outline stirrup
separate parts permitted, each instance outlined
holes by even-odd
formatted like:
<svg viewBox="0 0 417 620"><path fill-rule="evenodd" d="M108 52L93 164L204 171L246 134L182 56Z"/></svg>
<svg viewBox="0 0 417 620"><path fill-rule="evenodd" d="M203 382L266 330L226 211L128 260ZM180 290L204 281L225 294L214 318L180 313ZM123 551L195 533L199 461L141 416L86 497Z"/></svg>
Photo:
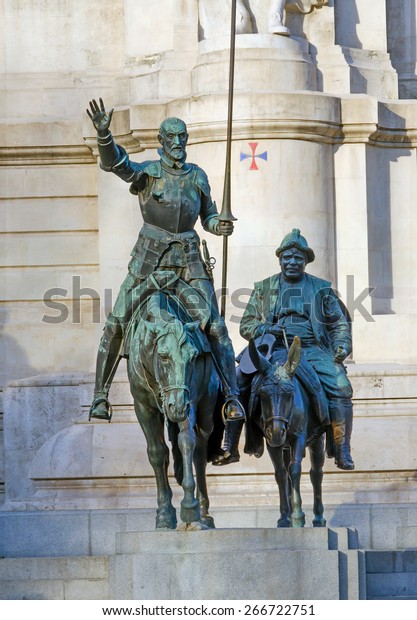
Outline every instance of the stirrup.
<svg viewBox="0 0 417 620"><path fill-rule="evenodd" d="M89 411L89 422L93 418L101 419L110 422L112 417L113 410L110 402L106 396L100 396L94 399ZM94 409L101 403L105 403L108 407L108 411L98 414L98 415L94 413Z"/></svg>
<svg viewBox="0 0 417 620"><path fill-rule="evenodd" d="M229 395L225 397L225 402L222 408L221 413L224 424L227 421L236 421L245 420L245 412L237 396L235 395ZM236 410L231 414L227 414L227 406L232 405Z"/></svg>

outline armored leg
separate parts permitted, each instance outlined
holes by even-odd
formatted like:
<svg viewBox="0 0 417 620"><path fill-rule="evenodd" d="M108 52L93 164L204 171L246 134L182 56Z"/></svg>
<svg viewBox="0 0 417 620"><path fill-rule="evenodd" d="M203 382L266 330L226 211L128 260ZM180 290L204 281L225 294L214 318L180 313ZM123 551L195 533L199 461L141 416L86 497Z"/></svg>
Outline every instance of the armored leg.
<svg viewBox="0 0 417 620"><path fill-rule="evenodd" d="M112 413L110 403L108 399L109 389L121 358L120 352L123 335L122 327L118 320L111 314L106 323L99 347L96 364L96 377L93 403L90 409L89 418L95 418L107 420L110 422Z"/></svg>
<svg viewBox="0 0 417 620"><path fill-rule="evenodd" d="M216 298L211 280L197 279L188 281L190 285L199 292L204 300L208 305L210 316L207 322L208 325L207 334L210 344L216 368L218 374L222 385L222 391L225 399L225 403L222 414L225 420L244 420L245 416L244 410L238 398L239 392L236 381L236 374L235 357L232 343L229 337L226 325L224 319L220 316Z"/></svg>
<svg viewBox="0 0 417 620"><path fill-rule="evenodd" d="M212 464L218 466L226 465L240 460L240 456L238 447L241 434L243 427L243 420L226 420L225 425L224 436L222 448L222 454L212 461ZM245 409L247 410L250 393L250 390L252 375L247 375L241 372L239 367L236 372L237 385L239 390L240 397L240 401Z"/></svg>
<svg viewBox="0 0 417 620"><path fill-rule="evenodd" d="M225 420L244 420L245 416L244 410L239 400L239 390L237 385L236 376L235 358L232 344L227 332L227 329L223 319L219 317L211 324L208 335L220 380L222 385L222 389L225 399L225 403L223 413Z"/></svg>
<svg viewBox="0 0 417 620"><path fill-rule="evenodd" d="M353 409L351 399L335 398L329 399L329 411L334 443L335 462L338 468L345 470L354 470L354 463L350 453L351 449L350 445L353 420Z"/></svg>

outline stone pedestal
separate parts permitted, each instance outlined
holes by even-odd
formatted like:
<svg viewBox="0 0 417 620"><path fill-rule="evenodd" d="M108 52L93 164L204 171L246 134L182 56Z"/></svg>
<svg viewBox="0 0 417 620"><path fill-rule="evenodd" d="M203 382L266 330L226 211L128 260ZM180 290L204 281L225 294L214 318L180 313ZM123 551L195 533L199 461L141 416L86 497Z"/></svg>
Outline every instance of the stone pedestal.
<svg viewBox="0 0 417 620"><path fill-rule="evenodd" d="M339 600L364 598L364 555L357 548L355 532L347 530L331 530L324 528L303 530L245 529L211 530L192 532L129 532L116 534L116 555L110 559L110 595L112 599L159 600L210 600L214 599L229 600Z"/></svg>
<svg viewBox="0 0 417 620"><path fill-rule="evenodd" d="M316 68L309 53L307 41L277 36L270 34L241 34L236 39L235 67L234 84L235 92L245 92L249 90L259 92L266 90L280 92L307 90L316 91ZM219 36L199 42L199 55L195 66L192 72L192 87L193 93L198 94L210 92L227 92L229 79L230 38L225 36Z"/></svg>

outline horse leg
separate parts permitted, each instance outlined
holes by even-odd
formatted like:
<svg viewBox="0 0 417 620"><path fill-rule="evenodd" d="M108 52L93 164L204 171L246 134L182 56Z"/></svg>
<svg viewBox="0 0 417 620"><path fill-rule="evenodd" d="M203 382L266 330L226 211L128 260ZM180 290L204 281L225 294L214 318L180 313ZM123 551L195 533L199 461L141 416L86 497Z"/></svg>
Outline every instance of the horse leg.
<svg viewBox="0 0 417 620"><path fill-rule="evenodd" d="M187 524L200 521L200 513L199 504L195 496L195 482L193 472L193 459L196 442L196 434L189 417L187 419L178 423L179 428L178 441L178 445L183 458L183 474L182 487L184 492L184 496L181 505L180 517L183 522Z"/></svg>
<svg viewBox="0 0 417 620"><path fill-rule="evenodd" d="M197 496L200 509L200 520L203 526L212 529L216 527L213 519L209 513L209 501L206 476L207 457L208 449L208 442L213 430L213 404L216 394L209 391L200 401L197 408L197 420L196 445L194 455L194 463L196 475L197 489Z"/></svg>
<svg viewBox="0 0 417 620"><path fill-rule="evenodd" d="M196 439L196 446L194 454L194 463L196 475L197 487L197 496L200 509L200 520L203 526L211 529L215 528L214 520L209 513L209 501L206 476L207 454L207 448L208 436L199 428Z"/></svg>
<svg viewBox="0 0 417 620"><path fill-rule="evenodd" d="M164 438L164 424L162 416L156 411L145 412L144 408L135 407L137 417L146 439L147 443L147 452L149 461L154 471L157 488L157 500L156 529L175 529L177 524L176 513L174 506L172 504L172 491L169 484L168 477L169 451Z"/></svg>
<svg viewBox="0 0 417 620"><path fill-rule="evenodd" d="M288 473L284 461L283 448L272 447L267 443L267 448L274 467L275 479L279 489L280 507L280 517L277 523L277 527L282 528L291 527L291 508L289 494Z"/></svg>
<svg viewBox="0 0 417 620"><path fill-rule="evenodd" d="M323 515L324 511L322 500L322 489L323 469L325 457L324 435L322 435L316 439L309 448L311 465L310 474L310 479L312 484L314 497L313 508L314 518L312 523L314 527L326 527L326 521Z"/></svg>
<svg viewBox="0 0 417 620"><path fill-rule="evenodd" d="M298 437L294 443L292 451L292 459L289 468L289 473L291 480L292 489L291 498L292 510L291 521L292 527L304 527L305 523L305 515L302 509L302 502L300 488L300 484L302 469L302 459L304 455L305 437L303 437L303 441L300 441Z"/></svg>

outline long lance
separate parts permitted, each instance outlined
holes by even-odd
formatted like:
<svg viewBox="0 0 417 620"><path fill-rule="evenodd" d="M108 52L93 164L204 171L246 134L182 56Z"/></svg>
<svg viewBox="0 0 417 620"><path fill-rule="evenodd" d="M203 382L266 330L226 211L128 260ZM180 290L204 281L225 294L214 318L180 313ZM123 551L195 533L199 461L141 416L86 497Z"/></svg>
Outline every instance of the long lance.
<svg viewBox="0 0 417 620"><path fill-rule="evenodd" d="M230 43L229 78L228 103L227 134L226 147L226 157L224 183L222 208L218 218L222 221L234 221L238 218L234 217L231 210L231 156L232 134L233 103L234 85L235 44L236 28L236 0L231 0L231 20ZM221 316L225 317L226 294L227 276L228 246L228 236L224 235L223 240L222 279Z"/></svg>

